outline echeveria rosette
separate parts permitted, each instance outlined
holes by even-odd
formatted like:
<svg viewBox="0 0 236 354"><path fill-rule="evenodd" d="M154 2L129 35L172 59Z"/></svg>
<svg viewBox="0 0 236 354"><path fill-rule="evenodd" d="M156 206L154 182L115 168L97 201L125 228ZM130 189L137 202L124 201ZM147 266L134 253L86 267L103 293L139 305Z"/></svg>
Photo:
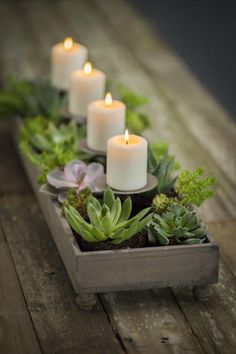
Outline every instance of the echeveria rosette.
<svg viewBox="0 0 236 354"><path fill-rule="evenodd" d="M92 192L99 192L95 185L95 180L104 174L104 170L103 166L99 163L93 162L87 165L82 161L74 160L69 162L65 165L63 169L58 168L50 172L47 176L47 180L48 184L59 190L66 190L70 188L75 188L79 192L85 188L89 188Z"/></svg>
<svg viewBox="0 0 236 354"><path fill-rule="evenodd" d="M205 225L201 219L194 210L191 210L181 205L177 204L172 204L174 205L168 206L166 210L162 215L154 214L151 220L148 225L148 235L150 243L158 243L162 245L168 245L172 238L176 244L194 244L203 243L206 238L206 229Z"/></svg>

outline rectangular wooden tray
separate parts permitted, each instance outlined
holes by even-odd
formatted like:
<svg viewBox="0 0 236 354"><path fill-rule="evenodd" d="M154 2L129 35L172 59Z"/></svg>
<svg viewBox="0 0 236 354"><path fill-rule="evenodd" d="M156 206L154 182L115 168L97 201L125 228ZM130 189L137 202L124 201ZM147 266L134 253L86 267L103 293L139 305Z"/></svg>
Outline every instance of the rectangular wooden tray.
<svg viewBox="0 0 236 354"><path fill-rule="evenodd" d="M164 287L187 286L193 286L196 297L200 300L208 300L208 286L218 281L218 260L219 256L218 244L208 235L208 243L192 245L164 246L144 248L100 251L82 252L77 243L69 225L63 216L57 201L52 199L49 195L39 192L40 187L36 180L39 174L39 170L20 153L18 141L21 122L19 118L14 121L14 141L18 152L33 189L41 207L56 245L72 282L74 288L78 295L77 300L78 304L83 308L91 308L96 301L95 293L125 290Z"/></svg>

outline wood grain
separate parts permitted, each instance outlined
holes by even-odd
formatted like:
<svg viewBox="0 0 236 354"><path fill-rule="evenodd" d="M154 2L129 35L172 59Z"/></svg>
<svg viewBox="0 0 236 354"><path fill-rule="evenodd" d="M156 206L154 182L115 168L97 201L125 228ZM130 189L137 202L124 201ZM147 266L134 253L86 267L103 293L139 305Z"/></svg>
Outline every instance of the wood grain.
<svg viewBox="0 0 236 354"><path fill-rule="evenodd" d="M3 120L4 121L0 121L0 174L0 195L4 194L15 193L27 193L31 190L29 185L25 174L19 159L15 152L15 150L12 141L12 136L11 134L12 126L11 122L7 122Z"/></svg>
<svg viewBox="0 0 236 354"><path fill-rule="evenodd" d="M58 254L42 214L33 196L14 196L3 199L0 207L1 221L10 248L25 297L42 349L44 354L59 353L114 353L122 353L123 351L112 329L102 308L99 304L90 312L80 311L75 301L75 295L65 269Z"/></svg>
<svg viewBox="0 0 236 354"><path fill-rule="evenodd" d="M3 240L2 232L0 230L0 258L1 262L0 281L0 352L4 354L40 354L41 352L40 348L28 310L22 292L20 285L18 281L13 262L6 243Z"/></svg>
<svg viewBox="0 0 236 354"><path fill-rule="evenodd" d="M172 295L168 289L158 289L154 291L156 292L144 290L139 291L111 293L102 295L102 300L111 318L112 323L117 329L128 353L134 354L139 353L151 354L156 353L203 353L198 340L190 328L183 315L173 300Z"/></svg>
<svg viewBox="0 0 236 354"><path fill-rule="evenodd" d="M230 270L234 275L236 278L236 261L235 257L236 253L236 240L235 236L236 224L236 220L232 218L232 220L217 222L208 223L208 227L209 231L213 234L215 239L219 243L221 255Z"/></svg>
<svg viewBox="0 0 236 354"><path fill-rule="evenodd" d="M189 322L192 330L200 340L202 347L206 353L213 354L230 354L235 351L236 343L236 280L222 261L220 269L220 276L219 283L211 287L210 294L211 301L204 303L196 303L191 294L187 289L173 289L174 293L182 311Z"/></svg>
<svg viewBox="0 0 236 354"><path fill-rule="evenodd" d="M236 206L235 189L235 127L228 116L192 75L181 61L152 30L148 24L123 0L87 1L61 1L53 2L41 1L0 1L1 30L0 45L0 73L29 77L41 77L49 74L49 51L51 46L70 34L89 47L91 58L97 66L107 72L110 78L124 83L139 93L149 96L151 101L147 111L152 118L153 129L147 133L149 138L167 141L184 167L191 168L202 165L208 172L216 175L219 181L216 198L201 209L208 220L229 220L235 217ZM203 352L208 353L231 353L235 351L235 279L226 267L222 268L220 283L213 290L214 301L206 305L197 304L187 290L174 291L178 304L167 290L154 292L149 291L115 294L108 294L102 298L104 309L99 305L91 315L80 312L75 303L73 290L36 202L29 192L29 188L5 131L0 138L1 157L0 184L0 193L7 196L0 199L1 218L27 304L44 353L119 353L124 351L134 353L156 352L161 353ZM234 226L218 225L215 236L224 235L222 253L228 264L234 272L234 243L233 238ZM12 331L25 324L17 316L11 325ZM145 309L149 317L145 323ZM142 329L144 323L149 327ZM6 129L1 125L2 132Z"/></svg>

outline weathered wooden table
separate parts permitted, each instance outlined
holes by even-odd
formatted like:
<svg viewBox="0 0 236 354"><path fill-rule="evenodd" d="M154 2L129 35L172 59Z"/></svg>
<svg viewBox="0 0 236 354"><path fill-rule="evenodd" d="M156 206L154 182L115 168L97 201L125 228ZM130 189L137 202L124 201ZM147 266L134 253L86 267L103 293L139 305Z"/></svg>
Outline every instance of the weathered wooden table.
<svg viewBox="0 0 236 354"><path fill-rule="evenodd" d="M191 168L202 165L208 172L216 175L219 183L216 198L206 204L202 210L208 222L209 228L221 246L222 253L219 283L211 288L211 300L208 304L196 303L189 289L165 289L110 293L99 296L98 306L91 312L79 311L75 301L75 294L38 205L32 192L12 144L10 122L0 122L0 278L0 354L15 354L56 353L61 354L148 353L234 353L236 349L236 242L234 235L236 224L236 126L230 118L197 81L176 56L133 9L123 0L48 1L0 1L0 75L15 74L25 77L38 77L47 76L49 72L49 52L51 45L70 35L88 45L92 60L111 77L150 97L151 102L148 108L155 128L149 134L152 138L166 140L184 167Z"/></svg>

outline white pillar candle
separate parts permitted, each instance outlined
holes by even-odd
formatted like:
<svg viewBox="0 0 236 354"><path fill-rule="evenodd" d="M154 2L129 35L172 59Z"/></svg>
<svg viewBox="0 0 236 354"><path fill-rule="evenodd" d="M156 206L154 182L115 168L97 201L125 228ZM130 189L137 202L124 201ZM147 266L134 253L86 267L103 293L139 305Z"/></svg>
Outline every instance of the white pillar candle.
<svg viewBox="0 0 236 354"><path fill-rule="evenodd" d="M129 136L127 130L125 135L121 135L115 136L109 139L107 143L107 184L112 188L117 190L126 191L137 190L143 188L147 183L147 147L148 145L146 139L143 138L136 135L131 135Z"/></svg>
<svg viewBox="0 0 236 354"><path fill-rule="evenodd" d="M105 100L98 100L90 103L88 107L87 124L87 145L92 149L105 152L107 148L107 140L113 136L118 135L123 133L125 129L125 114L126 108L125 104L121 102L116 100L112 100L112 97L110 93L107 93Z"/></svg>
<svg viewBox="0 0 236 354"><path fill-rule="evenodd" d="M65 39L64 43L60 43L53 46L51 50L51 81L53 86L60 90L68 90L70 76L73 71L83 68L84 64L87 60L88 52L87 48L77 43L74 43L72 38L69 37Z"/></svg>
<svg viewBox="0 0 236 354"><path fill-rule="evenodd" d="M85 65L83 70L78 70L72 73L70 79L69 94L68 98L69 102L69 113L76 116L86 116L87 112L88 104L93 101L102 99L104 97L105 89L105 75L101 70L93 69L91 63L87 62Z"/></svg>

